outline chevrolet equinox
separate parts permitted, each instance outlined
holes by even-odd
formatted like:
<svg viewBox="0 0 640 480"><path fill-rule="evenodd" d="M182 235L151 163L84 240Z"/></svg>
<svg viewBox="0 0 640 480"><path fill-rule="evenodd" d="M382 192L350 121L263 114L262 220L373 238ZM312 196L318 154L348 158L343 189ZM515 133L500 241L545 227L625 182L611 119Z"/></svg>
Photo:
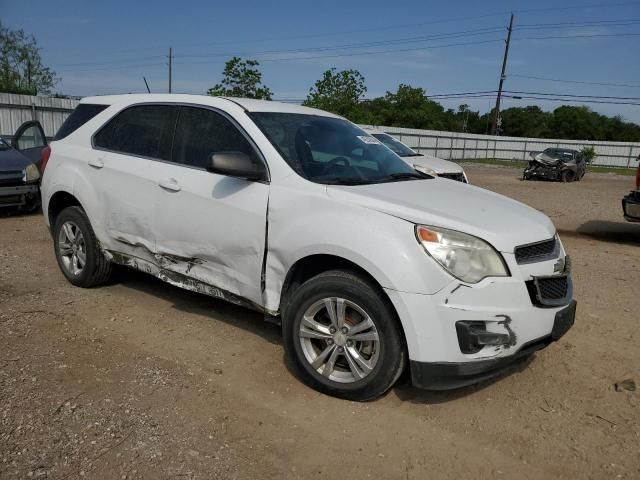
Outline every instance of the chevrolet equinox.
<svg viewBox="0 0 640 480"><path fill-rule="evenodd" d="M78 287L92 287L107 281L114 263L140 270L173 285L251 308L281 323L285 349L303 382L324 393L353 400L369 400L385 393L408 367L413 385L428 389L452 389L490 378L562 336L574 323L575 311L569 259L549 217L523 204L481 188L419 173L373 136L339 116L305 107L258 100L170 94L86 97L68 118L43 158L42 202L58 263L67 280Z"/></svg>

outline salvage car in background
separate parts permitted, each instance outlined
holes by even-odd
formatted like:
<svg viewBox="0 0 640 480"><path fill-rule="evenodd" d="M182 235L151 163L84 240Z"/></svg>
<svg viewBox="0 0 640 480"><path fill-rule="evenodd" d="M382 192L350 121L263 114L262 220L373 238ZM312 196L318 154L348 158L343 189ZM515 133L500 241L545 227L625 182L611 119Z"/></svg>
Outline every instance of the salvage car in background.
<svg viewBox="0 0 640 480"><path fill-rule="evenodd" d="M635 184L636 184L636 188L623 198L622 203L623 210L625 219L631 222L640 222L640 155L638 158L639 163L637 168Z"/></svg>
<svg viewBox="0 0 640 480"><path fill-rule="evenodd" d="M556 148L548 148L541 152L530 152L532 158L523 173L523 180L541 179L566 182L577 181L581 180L586 172L586 162L581 152L572 149Z"/></svg>
<svg viewBox="0 0 640 480"><path fill-rule="evenodd" d="M464 183L468 183L468 179L462 167L456 163L416 152L392 136L384 132L368 127L363 127L365 131L377 139L383 144L420 172L439 177L460 181Z"/></svg>
<svg viewBox="0 0 640 480"><path fill-rule="evenodd" d="M40 196L39 189L43 152L47 147L46 137L40 123L36 121L28 121L21 125L16 132L10 144L0 137L0 208L11 207L24 211L32 211L38 208L40 204Z"/></svg>
<svg viewBox="0 0 640 480"><path fill-rule="evenodd" d="M51 230L55 255L63 275L74 285L87 288L106 282L115 263L138 269L171 284L254 309L282 325L285 350L301 379L323 393L354 400L373 399L388 390L408 367L414 386L431 389L453 389L492 377L563 336L573 324L576 310L569 261L552 221L542 213L519 202L481 188L422 174L353 123L331 113L300 106L260 100L169 94L86 97L68 120L67 135L54 142L42 186L44 220ZM81 121L77 115L83 108L99 114Z"/></svg>

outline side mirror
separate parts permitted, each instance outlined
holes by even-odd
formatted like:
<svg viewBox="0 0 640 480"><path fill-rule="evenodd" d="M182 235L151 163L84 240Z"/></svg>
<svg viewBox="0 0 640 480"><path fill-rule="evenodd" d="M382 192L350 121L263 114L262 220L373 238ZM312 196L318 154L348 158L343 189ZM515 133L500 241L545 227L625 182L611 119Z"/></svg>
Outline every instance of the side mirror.
<svg viewBox="0 0 640 480"><path fill-rule="evenodd" d="M267 178L265 166L261 163L255 163L246 153L235 151L230 152L220 152L211 155L207 169L210 172L227 176L243 178L252 181L263 181Z"/></svg>

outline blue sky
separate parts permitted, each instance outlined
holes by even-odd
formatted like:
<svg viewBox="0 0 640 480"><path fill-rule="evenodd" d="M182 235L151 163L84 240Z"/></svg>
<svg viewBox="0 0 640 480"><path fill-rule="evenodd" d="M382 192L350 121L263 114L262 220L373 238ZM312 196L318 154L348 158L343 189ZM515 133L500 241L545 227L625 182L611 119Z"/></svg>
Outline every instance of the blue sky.
<svg viewBox="0 0 640 480"><path fill-rule="evenodd" d="M12 28L21 28L37 37L45 63L53 66L62 79L56 90L71 95L107 94L145 91L142 75L146 76L153 92L167 91L167 47L172 46L175 54L173 85L175 92L202 93L220 79L225 60L234 54L260 60L263 79L278 99L302 99L324 70L356 68L366 77L367 97L379 96L403 83L422 87L432 94L496 90L509 12L515 12L515 26L505 89L517 91L640 98L640 2L610 0L468 1L408 1L404 2L356 1L230 1L222 2L157 0L153 2L112 0L107 2L67 1L52 2L1 0L2 22ZM592 105L593 110L640 123L640 105ZM448 108L467 102L474 110L486 111L493 100L487 97L441 101ZM549 110L561 104L547 101L506 98L503 107L537 104ZM531 77L611 84L620 86L557 82L523 77ZM573 38L535 39L531 37L568 36Z"/></svg>

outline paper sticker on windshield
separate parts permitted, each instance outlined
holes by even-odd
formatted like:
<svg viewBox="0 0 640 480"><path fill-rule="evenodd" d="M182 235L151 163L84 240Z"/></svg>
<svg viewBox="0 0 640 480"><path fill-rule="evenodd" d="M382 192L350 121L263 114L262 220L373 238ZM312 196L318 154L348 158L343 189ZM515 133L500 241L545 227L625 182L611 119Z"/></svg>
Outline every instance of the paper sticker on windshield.
<svg viewBox="0 0 640 480"><path fill-rule="evenodd" d="M372 136L360 136L356 137L359 138L363 143L368 144L381 144L381 142L379 140Z"/></svg>

